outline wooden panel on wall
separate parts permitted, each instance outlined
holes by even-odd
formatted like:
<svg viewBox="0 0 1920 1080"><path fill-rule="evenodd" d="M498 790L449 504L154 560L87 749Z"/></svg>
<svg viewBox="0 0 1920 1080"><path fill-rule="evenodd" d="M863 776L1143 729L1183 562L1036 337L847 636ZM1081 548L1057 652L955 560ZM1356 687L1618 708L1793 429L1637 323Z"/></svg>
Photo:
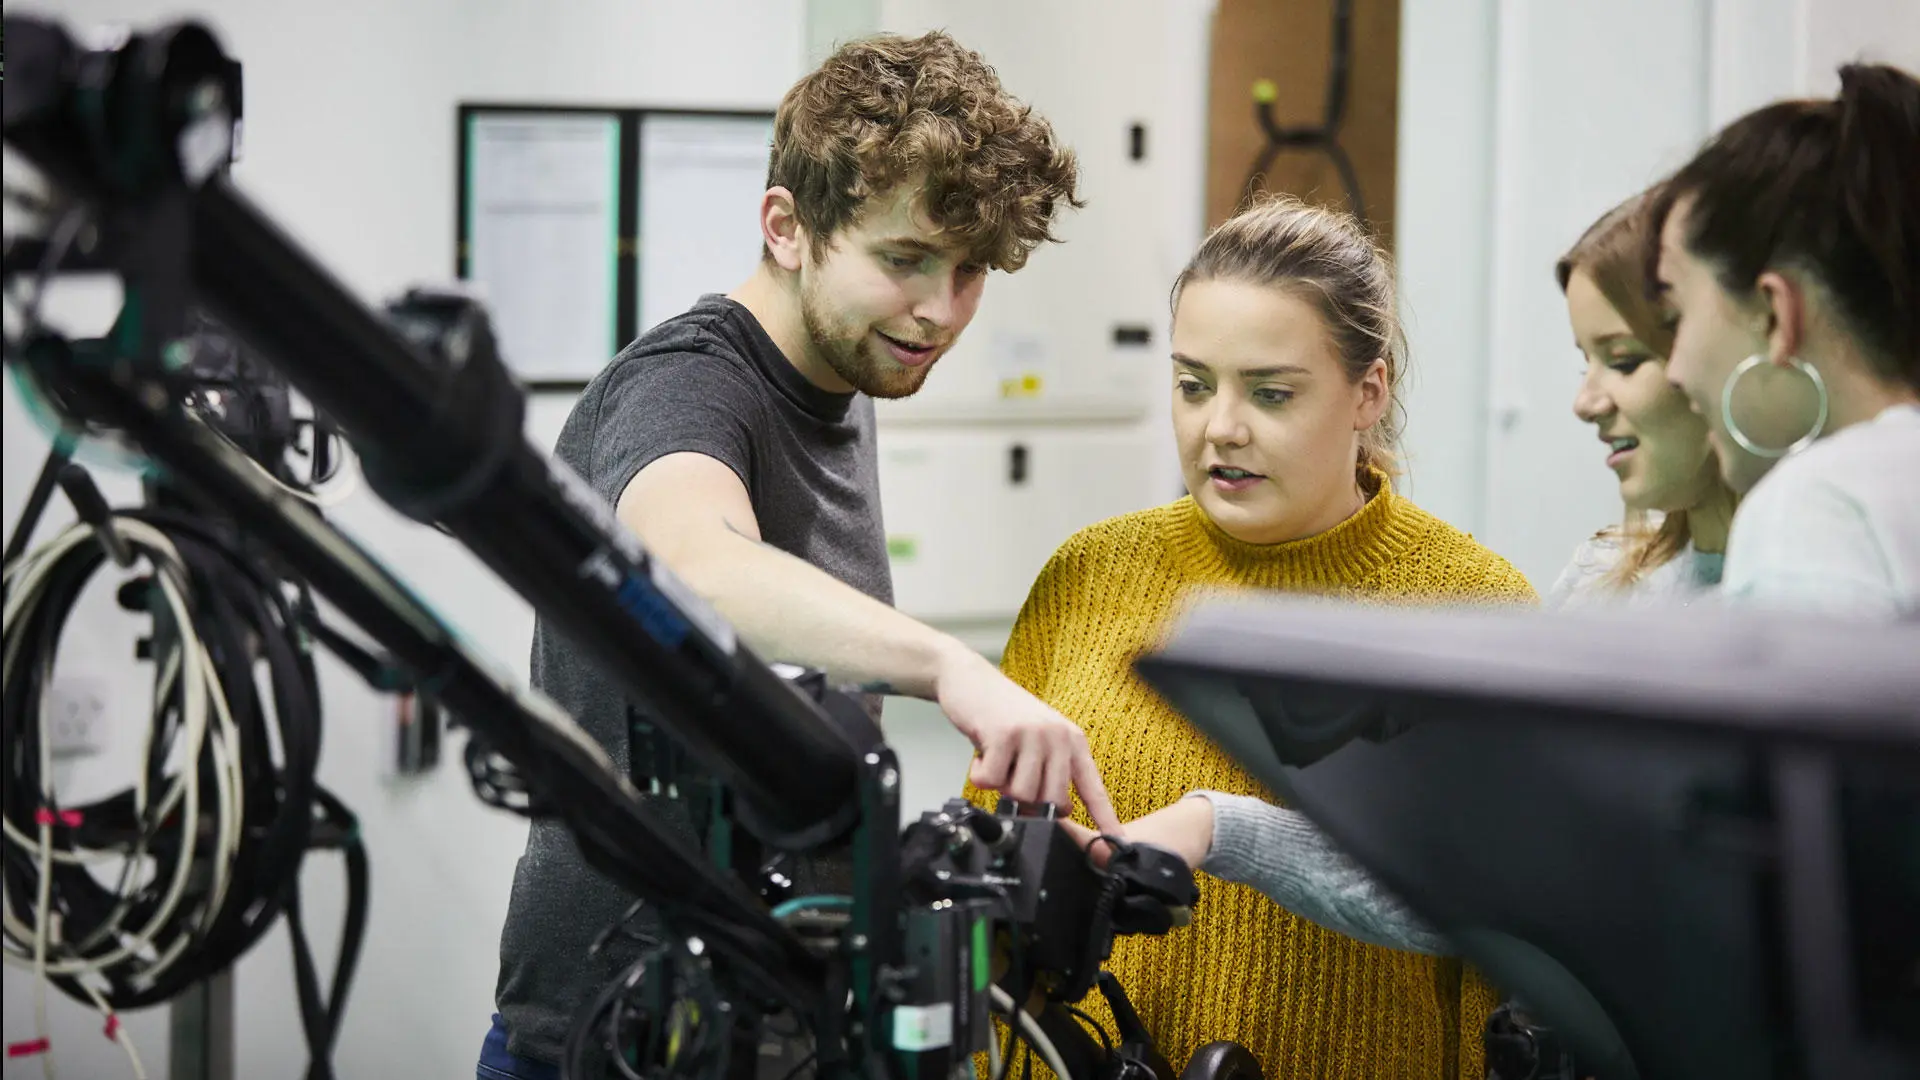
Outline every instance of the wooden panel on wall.
<svg viewBox="0 0 1920 1080"><path fill-rule="evenodd" d="M1213 28L1209 98L1207 213L1209 227L1227 218L1248 192L1250 171L1269 141L1256 118L1252 86L1260 79L1272 80L1278 90L1273 112L1280 127L1318 126L1323 120L1332 47L1335 0L1219 0ZM1338 139L1353 162L1370 222L1383 243L1392 249L1396 162L1399 0L1352 0L1352 29L1346 112ZM1343 207L1347 201L1338 171L1324 152L1292 147L1281 152L1260 186Z"/></svg>

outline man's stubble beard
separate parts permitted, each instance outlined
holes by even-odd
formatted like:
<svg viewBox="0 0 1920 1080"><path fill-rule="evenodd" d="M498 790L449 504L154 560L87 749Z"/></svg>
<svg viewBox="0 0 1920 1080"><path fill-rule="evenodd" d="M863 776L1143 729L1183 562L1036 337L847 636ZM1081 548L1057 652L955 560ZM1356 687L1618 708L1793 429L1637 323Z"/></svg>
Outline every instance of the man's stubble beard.
<svg viewBox="0 0 1920 1080"><path fill-rule="evenodd" d="M935 356L920 368L908 368L886 357L875 356L870 326L836 326L827 314L810 282L803 282L800 294L803 323L809 342L833 372L857 391L875 399L898 399L908 397L919 391L939 357Z"/></svg>

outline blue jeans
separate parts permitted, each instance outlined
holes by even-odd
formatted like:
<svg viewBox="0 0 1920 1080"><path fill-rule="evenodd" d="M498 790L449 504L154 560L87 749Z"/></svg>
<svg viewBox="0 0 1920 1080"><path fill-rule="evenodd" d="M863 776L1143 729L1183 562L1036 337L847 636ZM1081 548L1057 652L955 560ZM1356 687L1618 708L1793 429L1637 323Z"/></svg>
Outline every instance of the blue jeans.
<svg viewBox="0 0 1920 1080"><path fill-rule="evenodd" d="M508 1034L500 1016L496 1013L492 1018L490 1029L485 1038L477 1065L476 1080L560 1080L559 1066L512 1055L507 1049Z"/></svg>

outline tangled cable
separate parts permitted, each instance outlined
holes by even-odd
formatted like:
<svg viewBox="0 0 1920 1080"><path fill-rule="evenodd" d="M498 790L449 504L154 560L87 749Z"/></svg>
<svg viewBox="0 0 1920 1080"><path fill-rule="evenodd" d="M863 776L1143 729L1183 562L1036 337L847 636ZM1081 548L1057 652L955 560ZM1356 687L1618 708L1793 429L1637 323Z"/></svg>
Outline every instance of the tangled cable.
<svg viewBox="0 0 1920 1080"><path fill-rule="evenodd" d="M352 813L316 782L320 737L317 677L301 626L304 597L291 597L231 535L202 519L160 509L88 514L83 521L6 565L4 612L4 861L0 871L6 961L36 972L37 1050L46 1052L45 987L48 983L104 1014L108 1034L126 1050L136 1076L145 1076L137 1053L118 1022L117 1011L160 1003L227 969L285 912L293 941L302 1015L311 1051L310 1080L332 1077L329 1056L364 930L368 867ZM155 666L155 690L138 773L129 789L85 806L66 806L56 792L45 697L66 623L82 592L109 557L121 567L146 571L120 588L121 605L151 614L154 633L142 649ZM297 877L307 851L318 843L338 844L346 855L349 909L331 990L323 1001L299 916ZM255 672L261 660L269 673L270 691L262 695Z"/></svg>

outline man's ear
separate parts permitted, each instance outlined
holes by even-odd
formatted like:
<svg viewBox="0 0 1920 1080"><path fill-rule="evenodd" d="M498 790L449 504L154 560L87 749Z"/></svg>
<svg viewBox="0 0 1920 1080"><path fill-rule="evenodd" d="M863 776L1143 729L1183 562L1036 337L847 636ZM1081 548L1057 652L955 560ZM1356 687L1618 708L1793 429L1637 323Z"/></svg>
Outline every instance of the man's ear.
<svg viewBox="0 0 1920 1080"><path fill-rule="evenodd" d="M1390 403L1390 390L1387 364L1384 358L1375 358L1355 385L1359 394L1354 423L1355 431L1364 431L1373 427L1384 415Z"/></svg>
<svg viewBox="0 0 1920 1080"><path fill-rule="evenodd" d="M780 185L765 190L760 206L760 222L764 246L775 263L783 269L792 272L800 270L803 259L803 249L807 241L806 231L800 223L795 210L794 198L790 190Z"/></svg>
<svg viewBox="0 0 1920 1080"><path fill-rule="evenodd" d="M1806 328L1805 292L1801 283L1776 271L1769 270L1762 273L1756 283L1756 291L1765 313L1766 323L1767 355L1772 363L1781 365L1798 356L1803 347Z"/></svg>

